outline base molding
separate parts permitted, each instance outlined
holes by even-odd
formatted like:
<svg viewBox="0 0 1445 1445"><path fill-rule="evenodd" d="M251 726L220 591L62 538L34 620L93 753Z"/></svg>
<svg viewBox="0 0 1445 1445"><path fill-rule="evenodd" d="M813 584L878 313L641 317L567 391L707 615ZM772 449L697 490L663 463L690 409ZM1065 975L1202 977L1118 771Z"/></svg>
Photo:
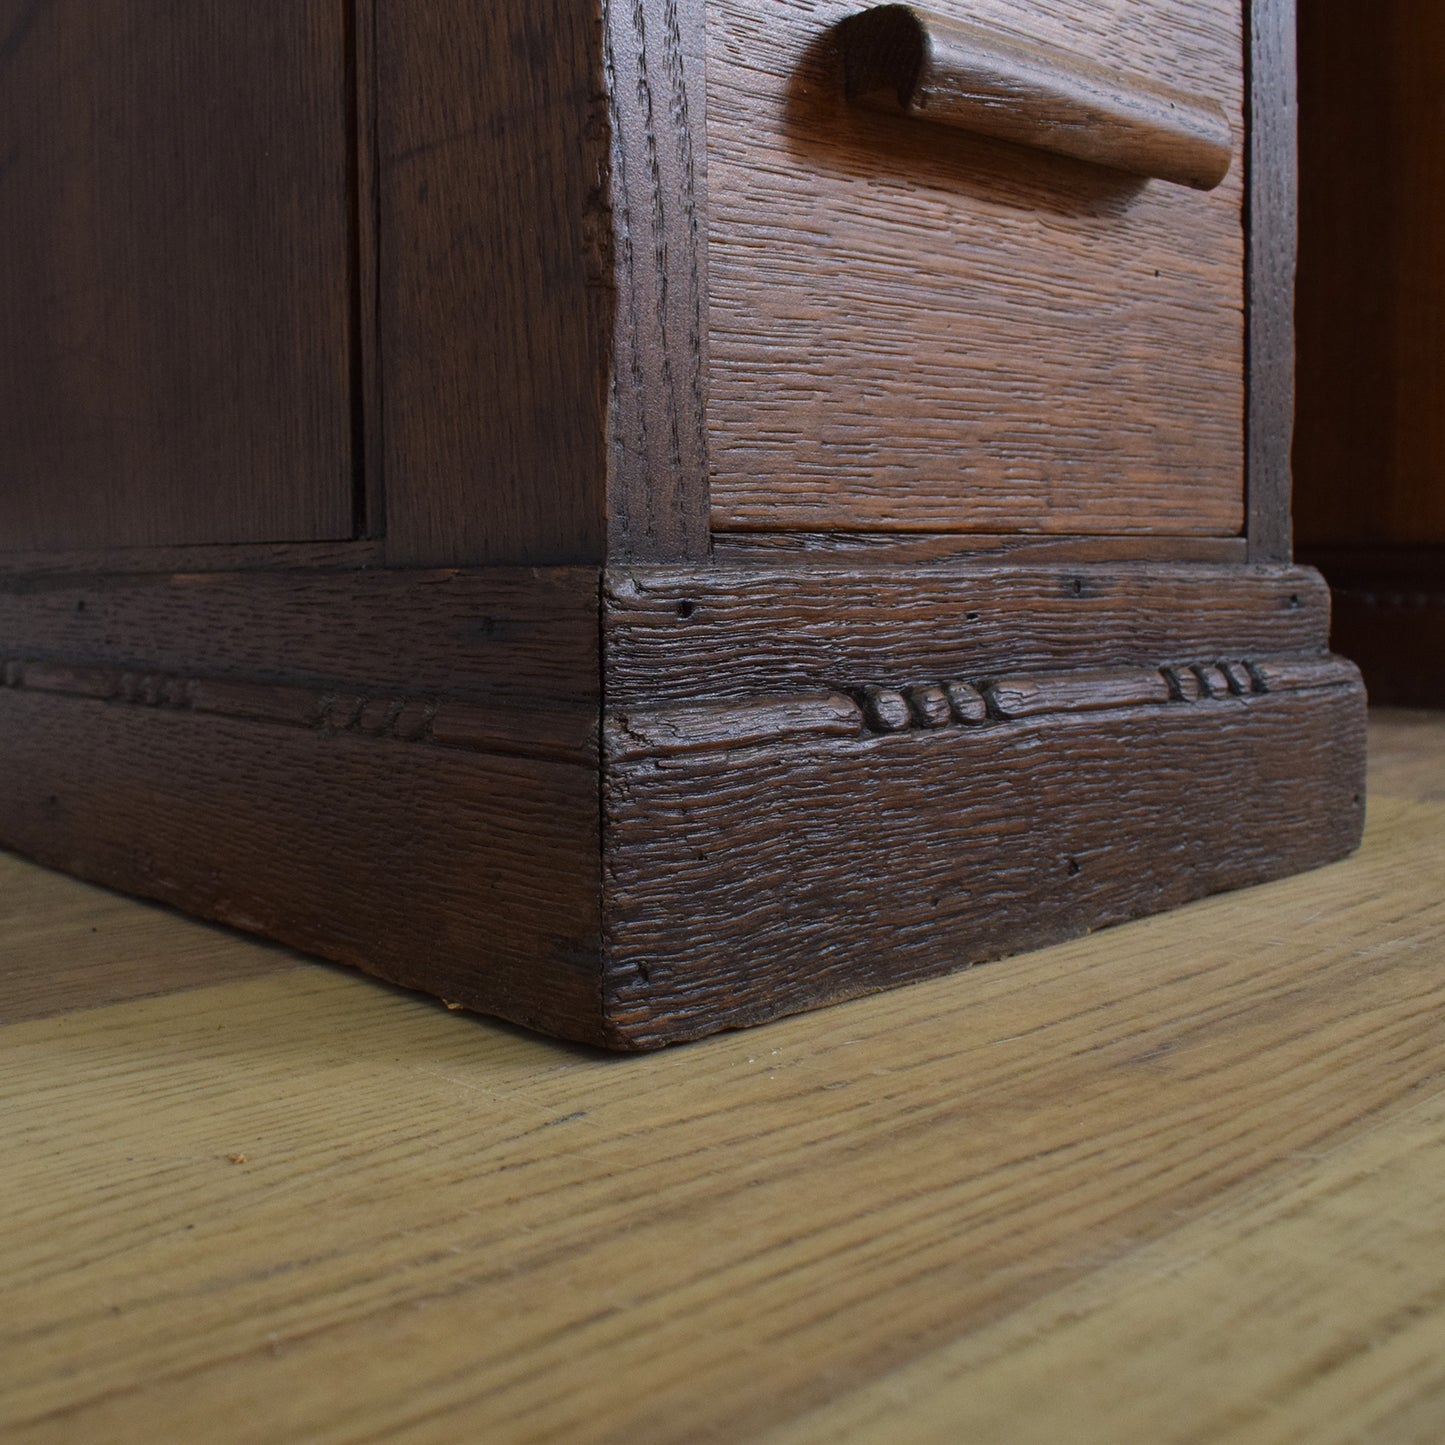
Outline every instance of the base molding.
<svg viewBox="0 0 1445 1445"><path fill-rule="evenodd" d="M1356 846L1363 819L1363 695L1355 668L1324 650L1329 608L1322 582L1308 569L1207 564L1023 565L994 561L915 569L709 566L492 573L111 578L0 585L0 842L47 863L565 1037L641 1050L925 977L1332 860Z"/></svg>

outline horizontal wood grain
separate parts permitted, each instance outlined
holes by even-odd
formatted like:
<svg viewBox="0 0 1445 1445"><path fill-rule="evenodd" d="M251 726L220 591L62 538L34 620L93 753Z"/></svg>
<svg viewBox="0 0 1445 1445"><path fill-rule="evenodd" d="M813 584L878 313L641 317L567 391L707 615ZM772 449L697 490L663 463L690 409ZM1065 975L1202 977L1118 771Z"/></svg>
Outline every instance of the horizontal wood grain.
<svg viewBox="0 0 1445 1445"><path fill-rule="evenodd" d="M766 1445L908 1440L915 1445L948 1445L960 1439L1068 1439L1072 1445L1115 1445L1121 1440L1242 1442L1302 1439L1339 1445L1362 1441L1428 1441L1445 1425L1442 1299L1445 1293L1445 1095L1431 1091L1348 1142L1303 1154L1294 1171L1191 1221L1169 1237L1118 1259L999 1324L765 1435Z"/></svg>
<svg viewBox="0 0 1445 1445"><path fill-rule="evenodd" d="M345 539L354 536L353 374L354 332L353 201L351 0L237 5L217 0L176 5L150 0L96 6L88 0L2 0L0 18L6 100L0 115L0 451L0 550Z"/></svg>
<svg viewBox="0 0 1445 1445"><path fill-rule="evenodd" d="M12 576L0 580L0 658L24 661L116 666L137 672L313 687L353 693L447 698L584 712L598 699L597 572L589 569L516 570L496 568L476 571L269 571L212 573Z"/></svg>
<svg viewBox="0 0 1445 1445"><path fill-rule="evenodd" d="M692 701L700 697L747 698L783 692L978 677L1035 669L1073 668L1324 651L1328 630L1328 592L1318 574L1305 568L1138 564L1014 565L991 562L910 569L852 566L611 569L607 574L603 617L609 707Z"/></svg>
<svg viewBox="0 0 1445 1445"><path fill-rule="evenodd" d="M1223 180L1233 160L1233 136L1228 116L1210 99L1127 73L1127 67L1094 65L1061 48L1016 40L1002 33L914 5L875 5L847 19L840 29L848 99L896 114L1065 155L1141 176L1211 190Z"/></svg>
<svg viewBox="0 0 1445 1445"><path fill-rule="evenodd" d="M301 956L232 931L210 927L181 914L82 883L9 854L0 854L0 1026L228 982L238 982L309 966Z"/></svg>
<svg viewBox="0 0 1445 1445"><path fill-rule="evenodd" d="M609 932L604 1007L618 1043L639 1047L755 1022L1025 949L1343 857L1357 844L1363 821L1363 690L1347 666L1310 691L1046 716L995 727L927 728L868 738L811 735L735 751L670 751L611 764L607 772L604 828Z"/></svg>
<svg viewBox="0 0 1445 1445"><path fill-rule="evenodd" d="M711 497L714 529L1239 535L1244 521L1244 264L1242 167L1209 195L1125 177L1070 160L866 111L846 102L835 27L858 8L856 0L715 0L708 8ZM1016 0L937 0L934 12L1116 65L1216 98L1243 135L1242 14L1237 0L1020 6Z"/></svg>
<svg viewBox="0 0 1445 1445"><path fill-rule="evenodd" d="M345 732L324 732L168 709L119 708L95 699L0 688L0 744L8 763L0 778L0 844L79 877L162 902L551 1033L597 1039L598 834L595 766L501 757Z"/></svg>
<svg viewBox="0 0 1445 1445"><path fill-rule="evenodd" d="M776 531L714 533L711 554L712 561L769 564L785 561L913 565L994 558L1022 561L1102 561L1245 562L1250 554L1245 537L1113 536L1048 536L1000 533L910 533L828 531L824 532Z"/></svg>

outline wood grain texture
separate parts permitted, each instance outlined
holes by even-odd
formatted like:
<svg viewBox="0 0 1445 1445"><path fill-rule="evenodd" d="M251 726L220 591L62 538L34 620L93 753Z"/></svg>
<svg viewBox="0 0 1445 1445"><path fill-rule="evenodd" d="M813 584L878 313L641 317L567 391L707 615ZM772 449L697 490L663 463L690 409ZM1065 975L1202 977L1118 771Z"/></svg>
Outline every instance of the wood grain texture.
<svg viewBox="0 0 1445 1445"><path fill-rule="evenodd" d="M665 1054L620 1061L557 1046L316 967L244 983L215 955L216 987L7 1027L0 1036L0 1208L8 1222L0 1269L0 1432L18 1444L400 1440L435 1445L461 1441L925 1440L940 1417L969 1438L1261 1445L1435 1440L1443 1428L1439 1081L1445 1062L1445 723L1423 715L1372 720L1371 818L1363 851L1345 863L1021 959ZM3 938L34 974L64 969L82 886L51 879ZM115 939L117 970L164 969L188 927L198 954L224 936L134 905L135 924Z"/></svg>
<svg viewBox="0 0 1445 1445"><path fill-rule="evenodd" d="M1318 574L1303 568L1077 564L1028 566L986 563L913 570L852 567L620 568L607 572L603 618L608 707L694 701L700 697L744 699L787 692L992 675L1027 670L1166 663L1181 659L1323 652L1328 631L1328 593Z"/></svg>
<svg viewBox="0 0 1445 1445"><path fill-rule="evenodd" d="M1445 1096L1433 1092L1341 1146L1306 1156L1297 1173L1260 1188L1055 1294L997 1326L763 1437L768 1445L906 1440L921 1445L970 1439L1069 1440L1074 1445L1116 1445L1120 1439L1242 1441L1429 1442L1445 1430L1445 1322L1439 1307L1445 1292Z"/></svg>
<svg viewBox="0 0 1445 1445"><path fill-rule="evenodd" d="M377 0L378 170L381 381L387 552L392 563L575 562L600 559L605 545L607 361L613 302L607 197L607 131L599 17L594 5L532 0L444 0L424 6Z"/></svg>
<svg viewBox="0 0 1445 1445"><path fill-rule="evenodd" d="M148 574L169 573L328 570L356 571L374 567L384 560L381 545L373 539L335 542L113 547L38 551L0 552L0 578L64 574L102 576L121 572Z"/></svg>
<svg viewBox="0 0 1445 1445"><path fill-rule="evenodd" d="M96 699L0 688L0 745L8 762L0 782L0 844L67 872L295 946L477 1009L570 1038L597 1039L598 837L596 767L484 755L341 731L320 732L170 709L117 707Z"/></svg>
<svg viewBox="0 0 1445 1445"><path fill-rule="evenodd" d="M1339 0L1311 0L1300 7L1300 133L1299 408L1295 452L1297 529L1301 547L1445 544L1445 499L1440 459L1445 449L1445 275L1440 264L1445 226L1445 12L1437 6L1393 0L1366 11Z"/></svg>
<svg viewBox="0 0 1445 1445"><path fill-rule="evenodd" d="M1243 529L1243 253L1240 174L1207 196L1135 182L1068 160L871 114L847 104L832 27L857 7L848 2L718 0L709 7L710 422L714 529L986 531L1235 535ZM938 4L933 9L1217 96L1242 130L1240 7L1231 0L1019 7L1010 0Z"/></svg>
<svg viewBox="0 0 1445 1445"><path fill-rule="evenodd" d="M1162 179L1207 191L1218 185L1233 164L1233 134L1228 118L1211 99L1081 59L1067 50L1016 39L915 5L876 5L847 19L840 28L846 91L850 100L897 114L1092 162L1148 179Z"/></svg>
<svg viewBox="0 0 1445 1445"><path fill-rule="evenodd" d="M608 767L605 810L608 944L604 1007L618 1043L639 1047L760 1021L1033 947L1339 858L1356 846L1363 820L1364 706L1358 676L1351 668L1338 684L1303 692L1049 716L992 727L919 728L883 737L791 739L738 751L661 754Z"/></svg>
<svg viewBox="0 0 1445 1445"><path fill-rule="evenodd" d="M995 558L1023 561L1101 561L1246 562L1248 545L1243 537L1055 536L997 534L767 531L714 534L711 556L714 561L765 565L786 561L911 565Z"/></svg>
<svg viewBox="0 0 1445 1445"><path fill-rule="evenodd" d="M240 5L204 0L179 7L154 0L96 6L88 0L5 0L0 6L5 102L0 116L0 466L0 547L19 550L347 538L353 535L352 372L352 175L348 138L351 53L345 0Z"/></svg>
<svg viewBox="0 0 1445 1445"><path fill-rule="evenodd" d="M1248 240L1248 294L1247 533L1252 560L1288 561L1292 553L1291 456L1295 409L1295 280L1298 245L1298 86L1296 60L1295 0L1245 0L1249 26L1248 67L1250 115L1245 223Z"/></svg>
<svg viewBox="0 0 1445 1445"><path fill-rule="evenodd" d="M120 667L134 671L388 695L399 694L543 709L577 716L590 729L598 700L597 572L587 569L516 570L497 568L474 571L271 572L12 577L0 584L0 654L15 660Z"/></svg>
<svg viewBox="0 0 1445 1445"><path fill-rule="evenodd" d="M608 430L608 556L616 559L675 560L707 557L709 545L707 383L706 86L703 0L602 0L610 147L610 228L607 253L616 272Z"/></svg>
<svg viewBox="0 0 1445 1445"><path fill-rule="evenodd" d="M308 966L301 956L225 929L211 928L166 909L150 906L45 870L10 854L0 856L0 1026L226 982L238 982Z"/></svg>

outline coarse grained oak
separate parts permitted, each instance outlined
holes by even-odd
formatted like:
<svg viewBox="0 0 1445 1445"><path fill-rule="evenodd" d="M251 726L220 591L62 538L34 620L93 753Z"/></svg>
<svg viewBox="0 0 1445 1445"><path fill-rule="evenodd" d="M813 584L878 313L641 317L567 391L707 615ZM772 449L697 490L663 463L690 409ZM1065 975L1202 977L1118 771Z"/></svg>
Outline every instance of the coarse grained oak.
<svg viewBox="0 0 1445 1445"><path fill-rule="evenodd" d="M1295 280L1298 245L1298 198L1296 22L1296 0L1244 0L1248 26L1246 69L1250 105L1244 223L1247 237L1246 465L1247 539L1250 560L1258 562L1287 562L1292 556L1291 467L1295 390Z"/></svg>
<svg viewBox="0 0 1445 1445"><path fill-rule="evenodd" d="M77 874L176 904L538 1028L619 1048L647 1048L957 966L1339 856L1359 834L1360 694L1354 670L1324 654L1324 588L1305 568L1135 564L1024 567L994 562L900 570L684 568L549 571L550 592L527 570L19 578L0 588L0 740L12 760L0 799L0 841ZM1179 832L1183 793L1196 820ZM1225 803L1249 798L1246 820Z"/></svg>
<svg viewBox="0 0 1445 1445"><path fill-rule="evenodd" d="M0 0L0 551L169 544L285 542L349 538L354 530L352 185L350 0L193 0L179 6L155 0Z"/></svg>
<svg viewBox="0 0 1445 1445"><path fill-rule="evenodd" d="M10 686L0 689L0 738L8 764L0 778L0 827L5 844L52 867L193 912L549 1032L598 1041L599 860L595 766L477 749L473 738L420 738L395 731L395 717L295 718L218 714L160 699L94 697Z"/></svg>
<svg viewBox="0 0 1445 1445"><path fill-rule="evenodd" d="M354 536L208 546L204 534L106 559L107 535L16 553L0 571L0 841L57 865L571 1039L641 1050L953 968L1341 856L1360 829L1361 695L1357 673L1326 652L1327 602L1318 575L1271 557L1279 537L1245 526L1242 167L1207 197L1068 159L864 114L839 89L834 6L735 0L595 0L580 6L360 0L339 10L344 66L348 411ZM1165 0L1093 10L992 0L988 26L1100 62L1106 34L1153 97L1165 83L1224 105L1214 163L1245 117L1243 9L1228 0ZM752 378L739 389L737 320L761 294L783 308L749 329ZM1250 148L1252 196L1289 159L1266 138ZM1256 75L1249 101L1279 136L1283 93ZM1249 473L1250 508L1282 495L1278 467ZM827 366L799 392L791 344ZM1285 395L1277 385L1259 405L1277 441ZM1262 289L1277 332L1288 294ZM752 520L735 507L742 465Z"/></svg>
<svg viewBox="0 0 1445 1445"><path fill-rule="evenodd" d="M889 678L901 683L955 675L985 677L1005 672L1166 663L1171 659L1323 651L1328 627L1329 595L1317 572L1298 567L1130 564L1029 565L990 561L909 571L886 567L618 568L607 574L605 624L608 706L651 705L702 697L729 700L829 686L855 687Z"/></svg>
<svg viewBox="0 0 1445 1445"><path fill-rule="evenodd" d="M740 1026L1062 938L1343 856L1357 845L1363 818L1363 706L1357 675L1342 667L1334 684L1302 694L1102 710L990 726L919 729L869 738L821 736L791 745L621 760L609 769L606 816L609 940L604 1006L618 1038L635 1047L664 1042L699 1027Z"/></svg>
<svg viewBox="0 0 1445 1445"><path fill-rule="evenodd" d="M443 0L420 9L397 0L377 0L380 344L387 557L396 564L601 562L605 556L679 559L707 554L705 154L701 0L650 4Z"/></svg>
<svg viewBox="0 0 1445 1445"><path fill-rule="evenodd" d="M848 0L717 0L708 7L711 507L714 528L1238 534L1244 521L1242 166L1208 195L856 108L846 101L834 26L860 7ZM1046 5L948 0L932 9L1214 97L1243 135L1241 7L1232 0Z"/></svg>

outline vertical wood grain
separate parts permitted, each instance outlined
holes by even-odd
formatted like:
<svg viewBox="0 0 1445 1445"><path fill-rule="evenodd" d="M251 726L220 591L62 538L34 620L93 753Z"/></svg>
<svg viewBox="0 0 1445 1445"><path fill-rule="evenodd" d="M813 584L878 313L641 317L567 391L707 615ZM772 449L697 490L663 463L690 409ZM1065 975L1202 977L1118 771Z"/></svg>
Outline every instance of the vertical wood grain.
<svg viewBox="0 0 1445 1445"><path fill-rule="evenodd" d="M617 560L680 560L707 556L709 534L707 412L707 262L705 163L704 0L603 0L610 129L612 236L616 291L609 415L609 555Z"/></svg>
<svg viewBox="0 0 1445 1445"><path fill-rule="evenodd" d="M88 0L0 0L0 547L6 550L341 539L353 528L352 351L347 0L95 4Z"/></svg>
<svg viewBox="0 0 1445 1445"><path fill-rule="evenodd" d="M423 5L377 0L381 397L388 557L395 563L575 562L599 559L604 547L606 352L613 297L607 264L606 147L600 24L595 6L560 0L439 0Z"/></svg>
<svg viewBox="0 0 1445 1445"><path fill-rule="evenodd" d="M1259 561L1287 561L1291 555L1291 443L1294 425L1295 344L1294 339L1294 287L1298 231L1296 122L1295 0L1247 0L1250 127L1246 225L1248 237L1248 303L1247 530L1251 559Z"/></svg>

